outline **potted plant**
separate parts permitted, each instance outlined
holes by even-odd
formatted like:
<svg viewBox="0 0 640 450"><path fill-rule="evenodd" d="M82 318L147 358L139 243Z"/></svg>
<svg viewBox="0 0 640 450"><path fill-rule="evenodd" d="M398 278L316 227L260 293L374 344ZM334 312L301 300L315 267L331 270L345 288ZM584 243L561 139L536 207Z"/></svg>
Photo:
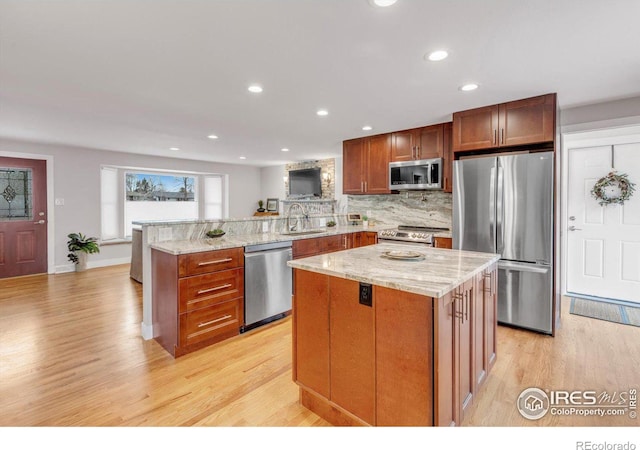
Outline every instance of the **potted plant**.
<svg viewBox="0 0 640 450"><path fill-rule="evenodd" d="M67 243L69 252L68 259L76 265L76 271L80 272L86 270L87 266L87 258L88 254L100 252L99 245L97 242L97 238L93 237L88 237L80 233L72 233L67 235L69 239Z"/></svg>
<svg viewBox="0 0 640 450"><path fill-rule="evenodd" d="M265 208L264 210L263 205L264 204L263 200L259 200L258 203L259 207L257 211L260 212L265 212Z"/></svg>
<svg viewBox="0 0 640 450"><path fill-rule="evenodd" d="M367 215L363 215L362 218L362 223L363 227L367 228L369 224L368 221L368 217Z"/></svg>

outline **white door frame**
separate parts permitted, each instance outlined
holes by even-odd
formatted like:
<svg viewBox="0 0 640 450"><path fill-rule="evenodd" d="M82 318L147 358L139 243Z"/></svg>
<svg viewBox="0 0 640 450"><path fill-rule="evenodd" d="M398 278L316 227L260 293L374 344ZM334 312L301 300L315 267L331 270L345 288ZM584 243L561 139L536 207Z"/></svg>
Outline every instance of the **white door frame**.
<svg viewBox="0 0 640 450"><path fill-rule="evenodd" d="M54 179L54 173L53 169L54 159L53 155L0 151L0 156L4 157L25 159L46 160L47 192L47 274L55 274L55 232L55 223Z"/></svg>
<svg viewBox="0 0 640 450"><path fill-rule="evenodd" d="M561 218L560 231L561 259L561 285L562 295L567 295L567 275L568 247L568 236L566 232L568 228L567 206L568 202L568 154L572 149L608 145L614 145L640 141L640 115L632 118L624 118L617 127L612 121L600 122L585 125L591 129L585 129L584 125L575 128L576 132L571 129L574 127L567 127L562 131L561 150ZM629 123L630 119L633 123Z"/></svg>

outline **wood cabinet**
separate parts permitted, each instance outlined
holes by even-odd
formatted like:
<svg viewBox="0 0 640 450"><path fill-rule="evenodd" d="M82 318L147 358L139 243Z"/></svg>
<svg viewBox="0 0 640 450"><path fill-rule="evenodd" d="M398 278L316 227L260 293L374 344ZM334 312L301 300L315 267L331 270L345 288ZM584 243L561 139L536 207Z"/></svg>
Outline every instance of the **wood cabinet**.
<svg viewBox="0 0 640 450"><path fill-rule="evenodd" d="M400 131L392 133L392 146L391 161L406 161L437 158L442 158L444 155L444 124L437 124L429 126L413 129Z"/></svg>
<svg viewBox="0 0 640 450"><path fill-rule="evenodd" d="M442 248L451 249L452 247L452 238L442 237L434 237L434 241L433 246L436 248Z"/></svg>
<svg viewBox="0 0 640 450"><path fill-rule="evenodd" d="M329 400L368 423L375 424L375 355L374 310L373 305L366 305L359 302L359 282L338 278L329 278L329 306L330 390Z"/></svg>
<svg viewBox="0 0 640 450"><path fill-rule="evenodd" d="M496 268L495 264L478 276L473 277L439 299L373 285L370 306L360 301L360 285L357 281L344 279L294 268L294 340L293 377L301 388L300 398L303 405L336 425L421 426L448 426L461 424L496 358Z"/></svg>
<svg viewBox="0 0 640 450"><path fill-rule="evenodd" d="M556 93L546 95L453 113L453 152L546 143L554 141L556 122Z"/></svg>
<svg viewBox="0 0 640 450"><path fill-rule="evenodd" d="M363 138L343 141L343 194L383 194L390 193L389 186L389 166L391 150L391 133Z"/></svg>
<svg viewBox="0 0 640 450"><path fill-rule="evenodd" d="M293 259L318 255L321 254L369 245L377 244L377 232L354 232L328 236L296 240L292 242L292 247Z"/></svg>
<svg viewBox="0 0 640 450"><path fill-rule="evenodd" d="M154 337L174 358L238 334L244 320L244 258L243 248L237 248L181 255L172 255L152 248L153 310Z"/></svg>

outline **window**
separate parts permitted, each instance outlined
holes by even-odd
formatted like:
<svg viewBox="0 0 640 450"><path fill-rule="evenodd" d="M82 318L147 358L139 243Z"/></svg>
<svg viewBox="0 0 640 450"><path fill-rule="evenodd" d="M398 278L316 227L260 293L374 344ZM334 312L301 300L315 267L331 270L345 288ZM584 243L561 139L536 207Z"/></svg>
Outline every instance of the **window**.
<svg viewBox="0 0 640 450"><path fill-rule="evenodd" d="M225 206L225 196L226 176L217 174L171 173L141 169L103 166L101 172L102 200L102 240L129 238L132 234L133 222L151 220L178 220L221 219L226 217Z"/></svg>

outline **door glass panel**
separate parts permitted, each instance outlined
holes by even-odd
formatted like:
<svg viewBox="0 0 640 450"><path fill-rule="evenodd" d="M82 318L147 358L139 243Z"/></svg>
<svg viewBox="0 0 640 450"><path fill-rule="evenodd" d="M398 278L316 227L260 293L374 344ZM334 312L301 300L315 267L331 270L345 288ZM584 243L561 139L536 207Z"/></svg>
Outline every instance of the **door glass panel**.
<svg viewBox="0 0 640 450"><path fill-rule="evenodd" d="M32 169L25 169L0 167L0 221L21 220L33 220L32 207Z"/></svg>

